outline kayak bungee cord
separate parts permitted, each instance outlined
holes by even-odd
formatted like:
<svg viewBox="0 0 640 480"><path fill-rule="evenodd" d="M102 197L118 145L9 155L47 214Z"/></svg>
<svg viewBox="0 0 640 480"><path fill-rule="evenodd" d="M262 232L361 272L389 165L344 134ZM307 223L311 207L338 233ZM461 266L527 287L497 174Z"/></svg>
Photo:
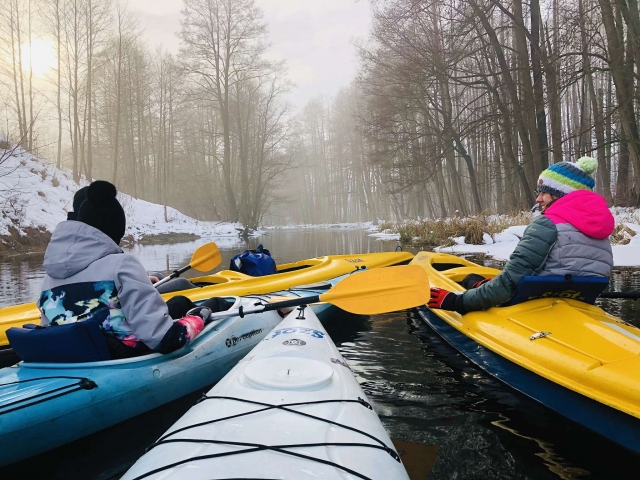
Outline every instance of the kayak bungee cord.
<svg viewBox="0 0 640 480"><path fill-rule="evenodd" d="M372 435L355 428L327 419L291 409L286 407L332 403L357 403L370 410L374 410L370 404L360 397L356 400L345 400L341 399L335 400L325 400L285 404L277 405L259 402L241 398L221 396L210 396L204 395L198 403L203 401L212 399L231 400L267 407L267 408L255 410L250 412L245 412L232 417L238 417L273 409L278 409L317 420L323 422L331 424L363 435L379 443L391 457L400 463L400 458L397 453L383 442ZM163 440L176 432L172 432L160 440Z"/></svg>
<svg viewBox="0 0 640 480"><path fill-rule="evenodd" d="M335 446L373 448L385 451L397 461L401 462L399 455L379 439L358 429L327 419L291 409L287 407L333 403L357 403L372 411L372 406L359 396L357 400L326 400L275 405L241 398L221 396L210 396L204 395L198 402L215 399L222 400L232 400L266 407L255 410L195 424L181 428L169 433L147 448L147 452L159 445L170 443L207 443L251 447L246 449L188 458L159 468L137 477L133 480L141 480L149 476L177 466L195 461L217 458L226 456L270 450L335 467L364 480L371 480L370 478L348 468L330 461L290 451L289 448L328 447ZM180 432L206 425L270 410L278 409L310 418L347 429L365 436L379 443L379 445L360 443L327 443L276 445L269 445L245 443L220 440L184 439L169 439L168 437Z"/></svg>
<svg viewBox="0 0 640 480"><path fill-rule="evenodd" d="M383 447L369 444L347 443L298 444L274 446L236 442L194 439L177 439L173 440L168 440L163 443L175 443L179 442L220 444L256 447L247 449L193 457L166 465L145 473L132 480L141 480L157 473L194 461L205 460L246 453L252 453L265 450L272 450L277 452L320 463L335 467L364 480L373 480L373 479L334 462L286 450L284 448L327 446L352 446L367 447L383 449ZM234 479L217 479L220 480L236 480Z"/></svg>
<svg viewBox="0 0 640 480"><path fill-rule="evenodd" d="M17 400L0 406L0 415L6 414L18 410L50 400L81 390L90 390L97 388L97 384L88 378L82 377L56 376L51 377L42 377L0 384L0 388L23 383L41 380L58 379L63 379L78 380L78 382L67 385L34 395L30 397ZM6 407L23 403L13 408ZM31 401L39 397L45 397L35 401ZM53 394L57 392L61 392L54 395Z"/></svg>
<svg viewBox="0 0 640 480"><path fill-rule="evenodd" d="M401 462L397 453L383 442L375 437L358 429L320 417L287 408L287 407L309 405L332 403L357 403L372 411L372 406L359 396L357 400L346 400L342 399L334 400L325 400L275 405L236 397L216 396L210 396L204 395L198 402L199 403L205 400L217 399L222 400L232 400L267 407L264 408L225 417L187 426L169 433L150 446L147 450L148 451L161 443L170 436L183 431L202 426L240 417L275 409L279 409L341 427L345 429L350 430L365 436L379 443L396 461Z"/></svg>

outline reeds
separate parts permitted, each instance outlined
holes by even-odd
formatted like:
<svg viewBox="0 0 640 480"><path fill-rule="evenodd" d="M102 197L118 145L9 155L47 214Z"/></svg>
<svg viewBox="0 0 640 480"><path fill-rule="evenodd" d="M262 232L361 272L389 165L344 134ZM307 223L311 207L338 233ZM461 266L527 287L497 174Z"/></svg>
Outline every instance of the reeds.
<svg viewBox="0 0 640 480"><path fill-rule="evenodd" d="M532 214L528 212L521 212L508 215L481 215L470 217L454 217L443 219L410 220L398 223L388 222L382 223L378 230L400 234L400 243L404 246L411 246L427 249L450 246L455 244L454 238L464 237L465 244L483 245L485 233L494 239L495 234L500 233L511 226L528 225L532 218ZM616 225L610 238L612 245L624 245L629 243L636 232L624 224L640 224L640 210L629 213L616 212Z"/></svg>
<svg viewBox="0 0 640 480"><path fill-rule="evenodd" d="M414 220L398 223L385 222L379 226L379 230L400 234L400 244L407 246L414 246L424 248L443 246L452 246L455 242L453 238L464 237L465 243L479 245L484 243L484 235L487 234L493 238L496 233L500 233L510 226L529 224L532 215L525 213L519 213L512 215L480 215L472 217L453 217L445 219L434 219Z"/></svg>

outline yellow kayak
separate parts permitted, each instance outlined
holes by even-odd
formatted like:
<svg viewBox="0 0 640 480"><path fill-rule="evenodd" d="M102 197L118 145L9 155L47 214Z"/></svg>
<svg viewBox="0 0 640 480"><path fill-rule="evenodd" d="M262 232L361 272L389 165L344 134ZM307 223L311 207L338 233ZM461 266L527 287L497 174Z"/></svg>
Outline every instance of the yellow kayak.
<svg viewBox="0 0 640 480"><path fill-rule="evenodd" d="M258 277L253 277L237 272L226 270L210 275L188 279L200 285L210 284L201 288L163 294L165 301L178 294L187 296L195 301L218 296L241 296L270 293L301 285L312 284L325 281L363 268L370 269L408 263L414 256L408 252L384 252L380 253L323 256L291 263L283 264L277 267L277 274ZM40 315L35 303L29 303L0 308L0 347L8 344L5 332L9 327L19 327L28 323L39 323Z"/></svg>
<svg viewBox="0 0 640 480"><path fill-rule="evenodd" d="M541 298L506 307L496 307L463 315L451 311L421 309L420 314L427 323L448 342L485 370L506 383L564 415L636 452L640 451L640 330L596 306L569 298ZM422 266L428 274L430 285L453 291L465 291L458 283L470 272L488 278L494 277L501 271L477 265L454 255L425 252L419 252L410 263Z"/></svg>

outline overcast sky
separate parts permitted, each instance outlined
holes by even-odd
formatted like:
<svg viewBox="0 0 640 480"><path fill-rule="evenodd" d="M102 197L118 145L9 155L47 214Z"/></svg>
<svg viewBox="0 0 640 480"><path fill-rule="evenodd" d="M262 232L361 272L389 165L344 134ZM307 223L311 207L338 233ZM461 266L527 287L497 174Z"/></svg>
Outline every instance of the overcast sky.
<svg viewBox="0 0 640 480"><path fill-rule="evenodd" d="M370 25L369 1L365 0L254 0L264 13L264 19L268 26L271 45L270 58L287 60L289 79L296 84L289 97L294 107L298 109L304 106L308 100L319 94L332 95L341 87L349 84L356 74L357 60L352 40L366 38ZM179 18L183 0L129 0L130 8L137 13L146 38L150 45L162 44L170 51L176 53L180 44L176 34L180 27Z"/></svg>

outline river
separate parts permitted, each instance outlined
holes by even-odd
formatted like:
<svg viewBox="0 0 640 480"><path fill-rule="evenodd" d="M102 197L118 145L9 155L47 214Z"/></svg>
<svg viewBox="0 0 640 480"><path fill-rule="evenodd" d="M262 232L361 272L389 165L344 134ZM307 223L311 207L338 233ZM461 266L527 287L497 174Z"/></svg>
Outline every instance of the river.
<svg viewBox="0 0 640 480"><path fill-rule="evenodd" d="M467 479L639 478L640 458L556 414L511 389L484 373L446 344L425 325L413 311L368 317L341 314L325 324L328 332L357 376L392 438L402 440L419 449L419 467L426 478L441 479ZM99 480L116 479L172 424L198 400L200 391L130 420L62 447L0 470L1 479L66 479ZM396 243L375 241L360 230L331 229L293 230L275 230L246 244L243 240L227 239L219 242L223 260L220 269L227 268L231 257L247 248L254 248L260 243L270 250L278 264L328 254L377 252L394 250ZM0 306L35 300L42 276L42 256L37 256L0 262ZM192 242L149 246L137 245L130 249L150 271L168 271L187 264L193 251L206 240ZM599 304L606 310L640 326L640 306L629 300L604 300ZM622 270L613 274L612 283L615 290L640 289L640 276Z"/></svg>

